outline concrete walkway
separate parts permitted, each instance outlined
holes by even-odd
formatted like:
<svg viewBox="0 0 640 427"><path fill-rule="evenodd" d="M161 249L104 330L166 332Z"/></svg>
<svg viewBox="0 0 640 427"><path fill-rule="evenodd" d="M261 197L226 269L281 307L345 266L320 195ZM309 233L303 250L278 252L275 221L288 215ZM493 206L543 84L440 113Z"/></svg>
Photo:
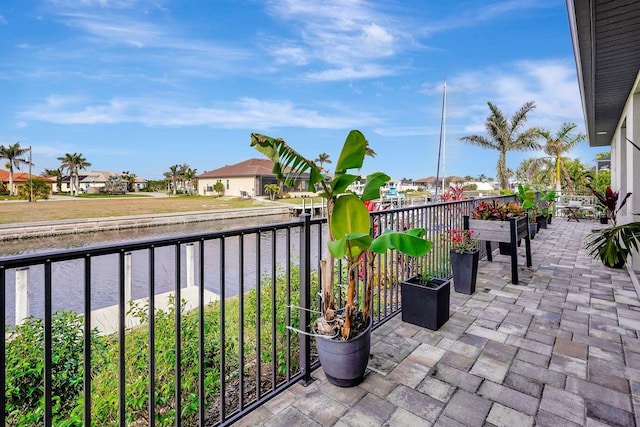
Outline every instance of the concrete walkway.
<svg viewBox="0 0 640 427"><path fill-rule="evenodd" d="M312 374L318 379L306 388L297 384L239 421L236 425L294 426L571 426L640 425L640 300L627 271L610 269L586 256L583 241L592 228L601 226L593 221L569 222L558 218L532 240L533 268L527 269L520 258L520 284L510 284L509 257L496 255L492 264L481 260L477 291L471 296L451 292L451 319L437 332L403 323L399 315L373 332L372 357L365 381L356 388L342 389L327 383L321 368Z"/></svg>

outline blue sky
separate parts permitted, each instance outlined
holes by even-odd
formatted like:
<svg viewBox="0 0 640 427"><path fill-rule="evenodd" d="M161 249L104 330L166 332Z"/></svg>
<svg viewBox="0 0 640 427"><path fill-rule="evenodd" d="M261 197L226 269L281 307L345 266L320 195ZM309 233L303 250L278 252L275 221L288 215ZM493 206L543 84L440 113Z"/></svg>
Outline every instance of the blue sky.
<svg viewBox="0 0 640 427"><path fill-rule="evenodd" d="M349 129L361 129L378 157L366 160L362 172L384 171L394 178L420 178L435 175L440 125L443 80L447 80L446 175L495 175L497 153L458 141L459 136L484 132L484 122L489 112L486 101L494 102L509 116L527 100L538 104L527 124L554 130L567 120L585 129L564 0L431 1L359 0L180 0L20 0L0 4L0 144L20 143L33 148L34 173L60 166L56 158L75 151L84 154L94 170L129 171L147 179L159 179L171 165L187 163L200 173L261 155L249 147L251 131L282 138L311 159L326 151L335 162ZM593 149L585 142L569 154L590 165L601 148ZM537 153L508 153L508 166L515 169L520 161Z"/></svg>

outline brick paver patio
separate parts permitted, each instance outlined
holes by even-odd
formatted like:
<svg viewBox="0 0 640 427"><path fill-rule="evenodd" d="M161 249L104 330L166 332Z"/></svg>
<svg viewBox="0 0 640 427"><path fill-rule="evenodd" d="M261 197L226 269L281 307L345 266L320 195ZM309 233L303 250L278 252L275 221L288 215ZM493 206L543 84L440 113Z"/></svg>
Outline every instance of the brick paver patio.
<svg viewBox="0 0 640 427"><path fill-rule="evenodd" d="M640 425L640 303L637 292L626 270L609 269L585 255L583 240L592 228L601 226L593 221L570 222L559 218L532 240L533 268L524 267L524 250L520 250L520 284L511 285L509 257L496 255L493 263L481 261L476 292L471 296L451 292L451 319L437 332L404 323L398 315L373 332L371 360L365 381L357 387L344 389L328 384L320 368L312 374L318 380L306 387L296 385L239 421L237 425L296 426L567 426Z"/></svg>

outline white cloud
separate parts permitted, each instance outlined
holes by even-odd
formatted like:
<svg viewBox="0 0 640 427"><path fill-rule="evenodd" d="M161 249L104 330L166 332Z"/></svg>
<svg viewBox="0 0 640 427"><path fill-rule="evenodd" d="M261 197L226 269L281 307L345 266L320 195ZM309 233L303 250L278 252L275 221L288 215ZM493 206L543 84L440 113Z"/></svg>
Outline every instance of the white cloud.
<svg viewBox="0 0 640 427"><path fill-rule="evenodd" d="M339 106L332 106L333 112L324 113L317 110L299 106L289 101L274 101L251 98L243 98L234 102L218 103L212 106L186 106L164 100L143 98L115 98L99 103L90 103L80 98L60 96L50 96L41 104L19 113L20 117L31 120L59 124L89 125L96 124L134 123L149 126L167 126L171 127L190 126L209 126L217 128L260 128L291 127L337 129L347 128L356 123L360 125L375 124L381 122L377 118L363 113L351 112Z"/></svg>
<svg viewBox="0 0 640 427"><path fill-rule="evenodd" d="M306 77L311 80L324 81L335 81L350 80L366 78L374 78L391 75L395 74L395 69L388 67L384 67L373 64L365 64L355 68L354 67L332 68L317 72L311 72L306 74Z"/></svg>
<svg viewBox="0 0 640 427"><path fill-rule="evenodd" d="M381 60L394 57L415 44L399 23L398 18L376 10L377 4L362 0L310 2L303 0L270 1L268 11L277 18L286 22L288 27L296 36L285 40L273 40L269 47L265 46L269 53L276 58L276 62L297 65L318 64L317 70L306 74L308 78L321 80L339 80L368 78L394 74L398 69L388 69L382 72ZM359 70L343 65L359 63ZM279 47L275 49L270 48L275 43Z"/></svg>
<svg viewBox="0 0 640 427"><path fill-rule="evenodd" d="M465 118L468 130L483 128L485 120L489 112L486 102L490 101L499 107L509 117L527 101L534 101L537 107L529 116L529 125L546 127L553 130L566 121L575 122L582 127L582 108L575 73L575 67L571 60L553 60L535 61L527 60L460 74L447 80L448 106L448 113L455 118ZM434 88L434 84L426 86Z"/></svg>

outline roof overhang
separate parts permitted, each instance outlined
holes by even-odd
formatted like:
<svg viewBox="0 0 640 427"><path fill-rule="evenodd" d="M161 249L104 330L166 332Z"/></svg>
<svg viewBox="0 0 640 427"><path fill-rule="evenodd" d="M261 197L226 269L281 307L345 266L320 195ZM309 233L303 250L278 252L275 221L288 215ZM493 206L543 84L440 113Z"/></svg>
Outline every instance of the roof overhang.
<svg viewBox="0 0 640 427"><path fill-rule="evenodd" d="M609 146L620 119L625 105L633 89L637 84L640 67L640 0L566 0L569 22L577 68L578 77L589 142L591 146Z"/></svg>

